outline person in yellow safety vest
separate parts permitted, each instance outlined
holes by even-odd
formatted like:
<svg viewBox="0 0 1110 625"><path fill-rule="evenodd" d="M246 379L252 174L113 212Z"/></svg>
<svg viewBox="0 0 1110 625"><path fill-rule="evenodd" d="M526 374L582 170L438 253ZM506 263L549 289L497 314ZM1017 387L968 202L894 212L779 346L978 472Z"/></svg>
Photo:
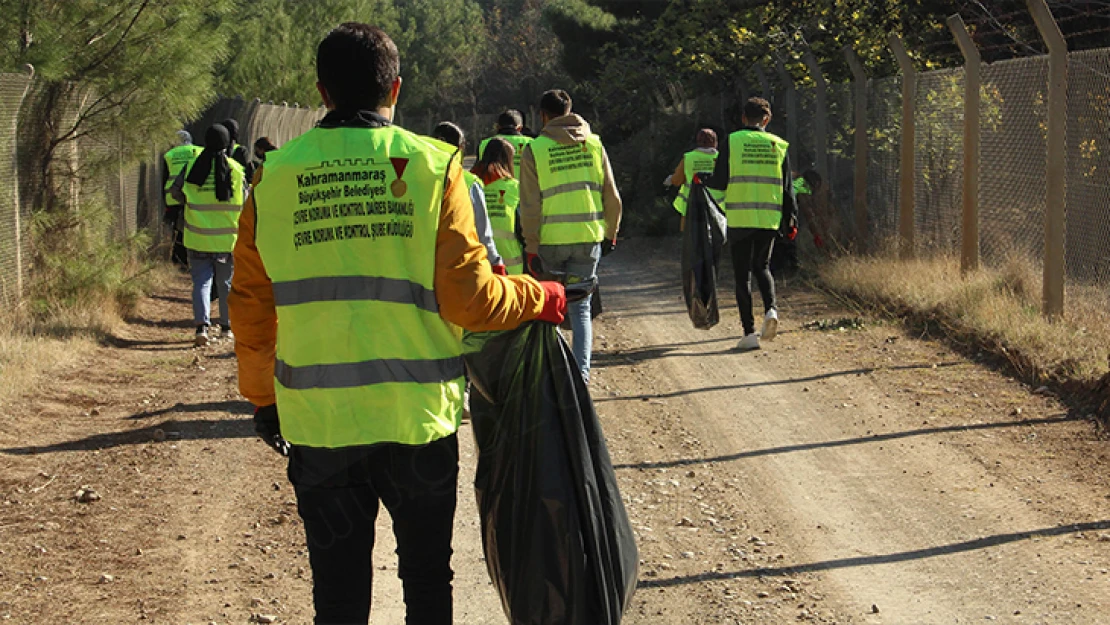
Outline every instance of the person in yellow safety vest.
<svg viewBox="0 0 1110 625"><path fill-rule="evenodd" d="M485 193L485 203L493 233L494 243L501 254L508 275L519 275L524 273L524 261L518 216L519 194L519 183L512 175L512 164L515 150L512 144L499 137L489 139L480 159L470 171L483 182Z"/></svg>
<svg viewBox="0 0 1110 625"><path fill-rule="evenodd" d="M725 192L725 207L728 229L728 243L731 251L736 280L736 295L744 332L738 348L745 351L760 348L760 337L769 342L775 338L779 322L773 278L770 271L770 260L776 237L781 235L792 242L797 235L797 207L787 149L787 142L765 130L772 117L770 104L764 99L756 97L748 100L743 107L743 128L731 134L721 149L715 168L707 186ZM765 310L762 334L756 334L751 295L751 277L755 273Z"/></svg>
<svg viewBox="0 0 1110 625"><path fill-rule="evenodd" d="M622 205L608 156L599 137L592 133L587 121L572 112L572 99L565 90L551 90L544 93L540 101L541 117L545 126L540 135L526 147L521 162L520 187L520 218L526 253L526 270L536 275L543 270L563 273L583 280L595 279L599 258L615 246L621 219ZM569 305L573 336L572 350L584 378L588 384L592 341L591 296Z"/></svg>
<svg viewBox="0 0 1110 625"><path fill-rule="evenodd" d="M317 86L328 112L316 127L268 154L245 204L235 251L236 269L231 297L241 393L256 406L254 424L262 440L289 459L288 470L305 532L312 575L316 623L368 623L370 611L376 517L383 503L392 518L408 622L436 625L452 624L451 542L458 484L458 429L462 415L464 378L460 328L475 331L508 330L533 319L558 323L567 303L560 283L540 283L528 276L495 276L477 238L458 152L392 124L401 83L397 48L385 32L370 25L348 22L329 32L317 48Z"/></svg>
<svg viewBox="0 0 1110 625"><path fill-rule="evenodd" d="M684 219L689 198L690 186L695 174L700 173L710 174L714 169L718 154L717 146L718 142L717 134L712 128L700 128L696 136L696 148L684 154L683 158L676 168L674 173L665 179L665 186L671 185L681 187L673 203L674 208ZM724 192L714 189L709 189L710 195L718 204L723 206L724 200Z"/></svg>
<svg viewBox="0 0 1110 625"><path fill-rule="evenodd" d="M504 262L495 244L485 201L485 193L481 182L478 177L469 172L464 170L463 175L473 208L475 226L478 239L486 249L489 261L492 266L494 273L507 276ZM460 156L465 154L466 148L466 141L464 132L459 126L451 122L445 121L439 123L433 130L432 137L457 150Z"/></svg>
<svg viewBox="0 0 1110 625"><path fill-rule="evenodd" d="M162 173L164 193L165 210L163 216L163 221L172 232L173 240L170 260L184 268L188 267L187 253L183 241L184 231L183 212L184 206L171 196L169 190L179 172L201 152L204 148L193 144L192 137L188 131L178 130L177 135L178 145L168 150L164 156L164 167Z"/></svg>
<svg viewBox="0 0 1110 625"><path fill-rule="evenodd" d="M226 338L233 338L227 304L234 267L232 252L236 241L246 182L242 166L227 157L226 150L230 136L222 125L215 124L206 131L204 149L178 174L169 192L185 206L184 244L188 251L188 260L193 283L192 301L196 330L194 345L200 348L208 344L213 280L218 294L222 335Z"/></svg>
<svg viewBox="0 0 1110 625"><path fill-rule="evenodd" d="M226 151L227 155L242 166L247 176L248 182L253 179L253 174L254 166L248 155L247 148L239 143L239 135L240 127L238 121L232 118L228 118L218 123L226 128L230 136L230 142Z"/></svg>
<svg viewBox="0 0 1110 625"><path fill-rule="evenodd" d="M498 115L496 137L503 139L514 147L514 157L512 174L514 178L519 178L521 160L524 148L532 142L533 138L523 134L523 115L515 109L509 109ZM483 140L479 145L478 155L479 159L484 155L487 146L492 137Z"/></svg>

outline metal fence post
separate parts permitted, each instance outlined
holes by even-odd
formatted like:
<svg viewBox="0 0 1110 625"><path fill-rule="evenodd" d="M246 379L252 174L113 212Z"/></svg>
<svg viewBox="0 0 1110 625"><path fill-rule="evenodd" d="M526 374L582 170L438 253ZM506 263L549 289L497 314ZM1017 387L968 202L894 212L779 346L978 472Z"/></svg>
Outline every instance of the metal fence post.
<svg viewBox="0 0 1110 625"><path fill-rule="evenodd" d="M964 141L963 194L961 261L961 269L965 273L979 268L978 199L980 152L980 72L981 58L978 50L968 33L961 17L956 14L948 18L947 23L955 38L965 59Z"/></svg>
<svg viewBox="0 0 1110 625"><path fill-rule="evenodd" d="M784 62L780 59L776 59L776 70L783 85L787 124L787 134L786 138L789 144L789 151L793 164L801 169L802 165L799 161L797 141L798 130L797 109L797 96L795 84L791 75L786 69Z"/></svg>
<svg viewBox="0 0 1110 625"><path fill-rule="evenodd" d="M850 46L845 46L842 51L853 73L855 122L854 135L854 184L853 195L854 217L857 240L857 245L864 250L870 247L867 239L868 229L867 194L868 144L868 80L865 69L857 54Z"/></svg>
<svg viewBox="0 0 1110 625"><path fill-rule="evenodd" d="M818 62L813 52L808 49L802 57L816 86L815 137L816 164L817 169L823 180L825 189L831 187L829 177L827 139L828 113L827 108L827 85Z"/></svg>
<svg viewBox="0 0 1110 625"><path fill-rule="evenodd" d="M899 201L899 246L900 258L904 260L912 259L915 254L915 191L914 187L916 179L915 162L915 107L917 83L917 72L900 38L892 33L887 40L903 72Z"/></svg>
<svg viewBox="0 0 1110 625"><path fill-rule="evenodd" d="M769 82L767 74L762 64L757 64L752 67L759 83L761 92L762 92L761 97L768 100L774 106L774 95Z"/></svg>
<svg viewBox="0 0 1110 625"><path fill-rule="evenodd" d="M1048 100L1047 107L1047 150L1044 270L1043 279L1043 314L1051 319L1063 316L1065 293L1066 128L1068 76L1067 43L1044 0L1028 0L1028 6L1038 29L1049 50Z"/></svg>

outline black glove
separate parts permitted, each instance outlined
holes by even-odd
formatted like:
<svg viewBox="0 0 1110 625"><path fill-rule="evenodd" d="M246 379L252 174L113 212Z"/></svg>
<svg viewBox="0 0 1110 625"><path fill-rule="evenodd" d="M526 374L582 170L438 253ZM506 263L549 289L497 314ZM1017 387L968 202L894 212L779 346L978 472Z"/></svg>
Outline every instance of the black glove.
<svg viewBox="0 0 1110 625"><path fill-rule="evenodd" d="M290 444L281 436L280 425L276 404L272 404L255 408L254 423L255 431L263 441L283 457L289 455Z"/></svg>
<svg viewBox="0 0 1110 625"><path fill-rule="evenodd" d="M601 244L601 252L603 257L607 256L615 250L616 244L615 240L604 239Z"/></svg>
<svg viewBox="0 0 1110 625"><path fill-rule="evenodd" d="M167 226L172 228L175 224L182 208L178 207L170 207L165 209L163 216L163 221Z"/></svg>

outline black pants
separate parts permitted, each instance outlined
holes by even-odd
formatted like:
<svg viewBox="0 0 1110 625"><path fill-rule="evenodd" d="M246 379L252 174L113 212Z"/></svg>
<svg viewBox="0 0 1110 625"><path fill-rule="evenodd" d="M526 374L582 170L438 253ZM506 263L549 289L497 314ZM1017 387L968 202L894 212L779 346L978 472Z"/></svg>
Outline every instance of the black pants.
<svg viewBox="0 0 1110 625"><path fill-rule="evenodd" d="M756 332L750 282L754 272L766 312L776 307L773 277L770 270L770 261L777 233L773 230L741 229L728 230L728 241L731 252L736 285L736 298L745 335Z"/></svg>
<svg viewBox="0 0 1110 625"><path fill-rule="evenodd" d="M421 447L390 444L341 449L292 447L288 475L295 488L300 516L304 522L313 577L313 593L317 624L367 624L370 614L374 529L380 503L385 505L392 517L408 625L450 625L453 619L451 549L452 527L455 513L458 473L458 444L456 434Z"/></svg>

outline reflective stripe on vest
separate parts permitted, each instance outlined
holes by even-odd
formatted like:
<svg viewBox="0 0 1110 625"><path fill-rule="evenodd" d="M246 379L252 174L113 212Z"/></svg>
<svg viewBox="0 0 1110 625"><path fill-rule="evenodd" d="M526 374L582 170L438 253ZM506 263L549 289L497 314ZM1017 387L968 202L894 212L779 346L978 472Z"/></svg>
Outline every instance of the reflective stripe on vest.
<svg viewBox="0 0 1110 625"><path fill-rule="evenodd" d="M718 153L710 154L696 150L685 153L683 158L684 172L686 181L681 187L672 205L679 214L685 215L689 199L690 187L693 181L695 174L704 172L713 173ZM723 201L725 192L709 188L710 195L720 205Z"/></svg>
<svg viewBox="0 0 1110 625"><path fill-rule="evenodd" d="M513 176L519 180L522 155L525 147L529 145L534 139L525 135L499 135L495 136L504 140L514 146L513 166ZM481 158L491 138L487 138L482 140L479 146L478 157Z"/></svg>
<svg viewBox="0 0 1110 625"><path fill-rule="evenodd" d="M211 171L202 186L186 182L183 189L186 198L184 244L187 249L201 252L228 253L233 251L238 236L238 224L243 202L243 187L245 174L242 166L228 158L232 188L232 197L226 201L218 200L215 193L214 175ZM195 158L186 167L187 172L193 165Z"/></svg>
<svg viewBox="0 0 1110 625"><path fill-rule="evenodd" d="M181 145L170 149L164 154L164 161L169 175L164 186L165 201L167 206L175 206L179 204L177 200L171 197L168 192L181 170L193 160L204 148L194 145Z"/></svg>
<svg viewBox="0 0 1110 625"><path fill-rule="evenodd" d="M773 134L759 131L742 130L729 135L729 181L725 195L725 205L728 227L777 230L781 223L784 194L783 168L786 158L788 143Z"/></svg>
<svg viewBox="0 0 1110 625"><path fill-rule="evenodd" d="M600 242L604 238L606 226L604 216L601 191L604 180L603 147L597 135L590 135L583 143L561 144L547 137L536 138L530 145L536 163L543 213L540 232L540 245L557 245Z"/></svg>
<svg viewBox="0 0 1110 625"><path fill-rule="evenodd" d="M485 186L485 198L495 244L504 261L507 273L511 275L518 275L523 273L524 264L522 247L515 234L517 209L519 202L519 182L513 178L501 178Z"/></svg>
<svg viewBox="0 0 1110 625"><path fill-rule="evenodd" d="M257 213L256 244L272 284L278 318L275 390L284 438L295 444L329 449L388 442L419 446L455 433L461 418L464 382L459 330L440 317L434 289L436 239L446 175L454 154L445 146L396 127L313 129L266 156L266 175L254 190Z"/></svg>

